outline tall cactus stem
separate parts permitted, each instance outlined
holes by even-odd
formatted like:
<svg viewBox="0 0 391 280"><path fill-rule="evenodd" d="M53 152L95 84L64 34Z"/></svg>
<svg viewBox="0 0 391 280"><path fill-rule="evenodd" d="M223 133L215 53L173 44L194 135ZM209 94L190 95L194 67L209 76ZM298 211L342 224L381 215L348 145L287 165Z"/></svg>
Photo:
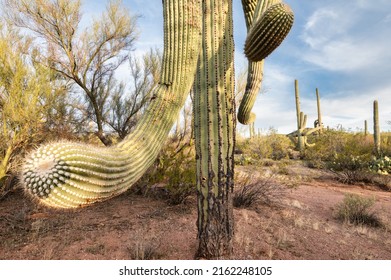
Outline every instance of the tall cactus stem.
<svg viewBox="0 0 391 280"><path fill-rule="evenodd" d="M317 123L320 128L319 133L320 134L322 133L323 127L322 116L321 111L320 100L320 96L318 88L316 88L317 107L317 112L318 116Z"/></svg>
<svg viewBox="0 0 391 280"><path fill-rule="evenodd" d="M297 129L299 129L301 128L300 117L300 112L301 114L300 107L300 98L299 87L298 80L296 80L294 81L295 91L295 103L296 107L297 123Z"/></svg>
<svg viewBox="0 0 391 280"><path fill-rule="evenodd" d="M364 136L367 136L368 134L368 124L366 119L364 122Z"/></svg>
<svg viewBox="0 0 391 280"><path fill-rule="evenodd" d="M298 137L297 145L297 149L301 152L303 151L304 145L303 145L301 129L302 128L301 119L300 102L299 87L298 80L295 80L295 102L296 106L297 124L297 129L298 133L297 137Z"/></svg>
<svg viewBox="0 0 391 280"><path fill-rule="evenodd" d="M183 0L167 0L163 2L164 24L164 50L161 79L152 94L151 104L143 116L135 130L120 143L109 148L69 142L58 142L45 145L40 147L29 156L23 167L22 181L28 192L45 204L53 207L68 208L80 207L110 198L127 190L137 181L154 161L178 116L180 110L184 104L193 83L200 49L201 15L201 1Z"/></svg>
<svg viewBox="0 0 391 280"><path fill-rule="evenodd" d="M374 136L375 152L377 156L380 156L381 152L381 146L380 141L381 143L380 135L380 131L378 106L378 102L376 99L373 104L373 113L374 131Z"/></svg>
<svg viewBox="0 0 391 280"><path fill-rule="evenodd" d="M255 113L251 112L255 103L258 94L260 90L263 78L264 60L257 62L253 62L249 60L248 63L247 79L245 91L238 110L238 121L245 125L249 125L254 122L256 117ZM270 5L276 2L280 2L280 0L273 0L269 1L261 0L242 0L242 4L247 30L247 34L251 30L255 17L255 19L261 16Z"/></svg>

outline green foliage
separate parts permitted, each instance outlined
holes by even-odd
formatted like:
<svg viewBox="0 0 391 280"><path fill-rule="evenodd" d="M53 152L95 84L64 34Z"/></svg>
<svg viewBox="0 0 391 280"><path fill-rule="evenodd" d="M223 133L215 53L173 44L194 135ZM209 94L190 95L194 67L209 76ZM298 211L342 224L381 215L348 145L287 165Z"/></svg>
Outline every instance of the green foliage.
<svg viewBox="0 0 391 280"><path fill-rule="evenodd" d="M374 206L375 202L375 198L367 198L354 194L347 194L342 202L336 206L336 217L340 220L348 223L352 223L358 225L362 225L360 224L377 227L381 226L381 222L375 213L369 211Z"/></svg>
<svg viewBox="0 0 391 280"><path fill-rule="evenodd" d="M383 156L385 157L374 158L372 162L369 165L370 170L381 175L387 175L391 174L391 159L387 156Z"/></svg>
<svg viewBox="0 0 391 280"><path fill-rule="evenodd" d="M320 168L326 167L337 174L338 179L345 183L368 182L372 182L374 177L373 171L378 173L385 172L387 168L387 163L384 159L373 160L374 146L374 142L373 137L363 134L357 134L341 130L325 130L321 136L312 136L318 137L316 146L307 149L304 155L304 159L308 161L308 165L313 167Z"/></svg>
<svg viewBox="0 0 391 280"><path fill-rule="evenodd" d="M8 26L0 24L0 140L0 179L8 173L16 173L18 164L17 162L20 157L24 155L24 150L28 147L43 140L42 131L49 129L50 116L49 112L58 108L54 101L57 96L63 92L63 84L54 77L51 71L47 68L35 63L33 57L28 55L30 52L35 53L30 41L27 37L23 38L14 30Z"/></svg>
<svg viewBox="0 0 391 280"><path fill-rule="evenodd" d="M265 159L280 160L289 158L289 151L293 148L292 144L288 138L284 135L278 134L274 129L270 129L267 135L262 135L250 139L246 139L238 141L237 148L243 152L243 158L247 159L251 158L251 163L261 160Z"/></svg>
<svg viewBox="0 0 391 280"><path fill-rule="evenodd" d="M159 184L163 186L165 191L163 196L169 203L174 205L183 203L190 194L195 193L196 166L194 152L194 146L190 146L186 144L178 149L177 143L170 143L163 148L155 162L155 163L145 174L140 180L139 184L148 188Z"/></svg>
<svg viewBox="0 0 391 280"><path fill-rule="evenodd" d="M317 144L309 149L306 150L304 154L304 159L310 161L314 161L318 160L328 163L332 162L336 160L336 158L343 159L347 157L364 157L370 160L373 149L373 139L364 135L360 134L355 134L343 131L333 130L324 130L321 136L311 136L317 138Z"/></svg>

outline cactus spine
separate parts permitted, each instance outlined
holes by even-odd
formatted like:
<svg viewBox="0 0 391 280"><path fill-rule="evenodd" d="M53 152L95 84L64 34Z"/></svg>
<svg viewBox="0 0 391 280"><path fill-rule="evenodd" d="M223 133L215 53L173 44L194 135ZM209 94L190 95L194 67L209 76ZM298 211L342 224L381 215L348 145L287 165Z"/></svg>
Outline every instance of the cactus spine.
<svg viewBox="0 0 391 280"><path fill-rule="evenodd" d="M193 83L200 47L201 17L201 2L188 0L167 0L163 2L164 22L164 54L160 84L153 90L153 101L134 132L121 142L113 147L95 147L83 144L67 142L59 142L42 146L32 153L26 161L23 167L22 181L29 192L49 206L65 208L81 207L95 202L104 200L123 192L136 182L153 162L161 148L184 103Z"/></svg>
<svg viewBox="0 0 391 280"><path fill-rule="evenodd" d="M378 157L381 154L380 135L379 116L378 109L378 102L376 99L373 104L373 112L374 130L374 136L375 152Z"/></svg>

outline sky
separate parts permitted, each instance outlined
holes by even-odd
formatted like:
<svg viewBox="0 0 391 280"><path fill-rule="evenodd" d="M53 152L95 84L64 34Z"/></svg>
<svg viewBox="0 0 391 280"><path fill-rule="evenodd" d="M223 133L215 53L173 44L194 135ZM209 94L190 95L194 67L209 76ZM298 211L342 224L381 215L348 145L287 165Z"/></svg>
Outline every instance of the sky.
<svg viewBox="0 0 391 280"><path fill-rule="evenodd" d="M354 131L363 131L364 121L368 121L369 132L373 130L373 101L378 99L379 109L380 127L382 131L391 131L391 98L391 0L285 0L295 13L295 22L287 38L265 61L263 86L253 110L256 115L255 128L266 134L271 127L281 133L289 133L297 129L294 89L294 79L298 80L300 89L301 109L308 117L307 126L312 126L317 117L315 89L319 88L323 123L331 128L341 127ZM122 0L132 14L141 16L138 22L139 38L135 45L135 53L139 55L153 47L163 48L163 25L161 0ZM246 29L240 0L233 0L235 43L235 60L236 74L246 69L247 61L243 53L243 47L246 36ZM84 20L100 14L104 9L107 1L84 0L83 8ZM127 67L121 67L119 76L126 77ZM248 131L244 126L238 126L239 131Z"/></svg>

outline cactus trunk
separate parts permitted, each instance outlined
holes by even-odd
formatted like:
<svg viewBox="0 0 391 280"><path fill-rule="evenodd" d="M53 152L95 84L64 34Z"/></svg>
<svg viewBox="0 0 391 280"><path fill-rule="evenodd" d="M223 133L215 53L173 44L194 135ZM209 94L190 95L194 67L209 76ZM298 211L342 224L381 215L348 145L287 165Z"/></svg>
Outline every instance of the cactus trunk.
<svg viewBox="0 0 391 280"><path fill-rule="evenodd" d="M193 83L200 49L201 15L201 1L181 0L169 0L163 1L164 21L164 55L160 82L153 92L151 104L133 133L118 144L109 148L68 142L59 142L42 146L30 155L23 167L22 181L28 191L45 204L55 207L70 208L84 206L95 202L104 200L127 190L138 180L153 162L158 154L184 103Z"/></svg>
<svg viewBox="0 0 391 280"><path fill-rule="evenodd" d="M380 137L379 115L378 110L378 102L376 99L373 104L373 112L374 130L374 134L375 152L376 156L380 156L381 152Z"/></svg>
<svg viewBox="0 0 391 280"><path fill-rule="evenodd" d="M317 120L317 126L319 126L320 127L319 134L321 134L323 129L322 117L321 113L320 100L320 95L317 87L316 89L317 106L318 119Z"/></svg>
<svg viewBox="0 0 391 280"><path fill-rule="evenodd" d="M364 136L367 136L368 134L368 127L367 120L365 120L364 123Z"/></svg>
<svg viewBox="0 0 391 280"><path fill-rule="evenodd" d="M303 142L301 130L302 126L302 121L300 107L300 102L299 89L298 80L295 80L295 101L296 105L297 123L297 129L298 133L297 137L298 137L297 145L297 149L301 152L303 151L304 144Z"/></svg>
<svg viewBox="0 0 391 280"><path fill-rule="evenodd" d="M233 190L234 165L233 156L235 137L234 71L234 52L232 14L232 0L205 0L203 4L203 35L202 46L203 50L200 55L199 63L194 90L194 114L197 169L198 217L198 235L199 245L196 257L201 258L212 258L228 255L232 252L233 220L233 210L231 194Z"/></svg>

